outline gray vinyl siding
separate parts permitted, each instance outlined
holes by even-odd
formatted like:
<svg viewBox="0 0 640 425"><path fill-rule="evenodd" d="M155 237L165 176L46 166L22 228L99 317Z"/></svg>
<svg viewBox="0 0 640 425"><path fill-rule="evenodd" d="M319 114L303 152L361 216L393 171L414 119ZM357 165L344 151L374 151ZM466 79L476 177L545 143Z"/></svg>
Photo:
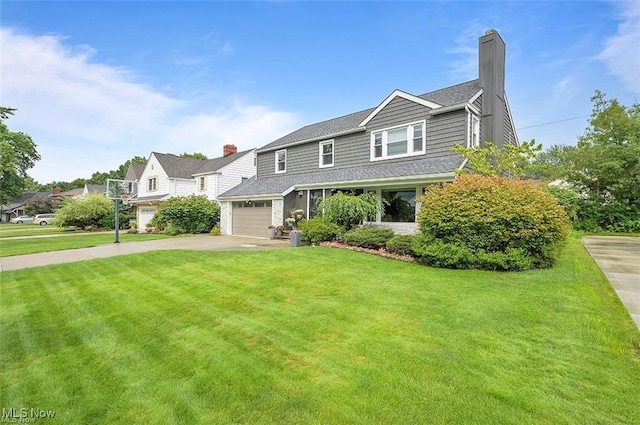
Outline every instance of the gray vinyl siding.
<svg viewBox="0 0 640 425"><path fill-rule="evenodd" d="M396 98L391 102L368 123L366 131L356 133L340 137L324 139L334 141L334 166L326 170L341 169L370 164L370 132L419 121L426 120L426 153L422 155L376 161L376 163L399 163L427 157L436 158L451 155L451 151L454 141L465 145L466 137L466 113L464 109L434 116L430 116L430 108L423 106L402 98ZM319 140L301 145L286 147L287 153L286 174L299 174L325 170L319 167ZM258 179L275 175L275 151L258 153L257 162L257 173Z"/></svg>
<svg viewBox="0 0 640 425"><path fill-rule="evenodd" d="M515 130L509 112L508 107L505 102L504 115L504 141L505 145L509 144L512 145L516 145L516 141Z"/></svg>

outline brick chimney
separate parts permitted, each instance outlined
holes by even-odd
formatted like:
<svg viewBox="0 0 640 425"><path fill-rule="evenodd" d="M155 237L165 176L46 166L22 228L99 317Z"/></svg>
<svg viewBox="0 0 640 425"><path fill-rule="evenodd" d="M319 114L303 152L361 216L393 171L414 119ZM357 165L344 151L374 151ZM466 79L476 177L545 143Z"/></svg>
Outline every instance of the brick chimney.
<svg viewBox="0 0 640 425"><path fill-rule="evenodd" d="M501 148L504 143L504 139L505 79L505 61L506 49L505 44L498 32L490 28L479 40L479 72L480 86L483 90L482 98L481 145L488 140Z"/></svg>
<svg viewBox="0 0 640 425"><path fill-rule="evenodd" d="M58 195L62 192L60 188L56 187L52 189L52 195Z"/></svg>
<svg viewBox="0 0 640 425"><path fill-rule="evenodd" d="M223 146L223 155L224 157L237 153L237 148L235 145L231 144L227 144Z"/></svg>

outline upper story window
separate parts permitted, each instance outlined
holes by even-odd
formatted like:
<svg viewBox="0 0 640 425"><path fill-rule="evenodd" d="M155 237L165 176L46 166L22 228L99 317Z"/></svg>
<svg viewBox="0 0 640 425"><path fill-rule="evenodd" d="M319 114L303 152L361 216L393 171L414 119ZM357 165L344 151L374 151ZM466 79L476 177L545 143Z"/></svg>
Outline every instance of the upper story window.
<svg viewBox="0 0 640 425"><path fill-rule="evenodd" d="M153 177L148 179L148 191L153 191L157 190L157 178L155 177Z"/></svg>
<svg viewBox="0 0 640 425"><path fill-rule="evenodd" d="M319 142L319 168L332 167L334 164L334 142L332 139L331 141Z"/></svg>
<svg viewBox="0 0 640 425"><path fill-rule="evenodd" d="M425 143L424 138L426 122L423 121L407 125L375 131L371 132L371 161L400 157L417 155L425 153Z"/></svg>
<svg viewBox="0 0 640 425"><path fill-rule="evenodd" d="M469 141L469 147L473 147L475 148L479 147L480 143L479 141L480 137L480 121L478 117L472 114L470 122Z"/></svg>
<svg viewBox="0 0 640 425"><path fill-rule="evenodd" d="M284 150L279 150L275 152L275 173L285 173L286 171L286 149L282 149Z"/></svg>
<svg viewBox="0 0 640 425"><path fill-rule="evenodd" d="M205 176L201 176L198 180L198 186L200 191L205 191L206 189L206 178Z"/></svg>

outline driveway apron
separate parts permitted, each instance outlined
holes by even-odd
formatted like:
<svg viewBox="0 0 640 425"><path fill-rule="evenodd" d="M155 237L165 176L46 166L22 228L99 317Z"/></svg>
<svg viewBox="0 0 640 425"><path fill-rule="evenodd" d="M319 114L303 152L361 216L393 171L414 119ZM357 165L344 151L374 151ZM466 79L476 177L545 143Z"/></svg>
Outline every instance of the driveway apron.
<svg viewBox="0 0 640 425"><path fill-rule="evenodd" d="M582 239L585 248L603 271L639 329L640 329L640 238L634 237L600 236L589 236Z"/></svg>

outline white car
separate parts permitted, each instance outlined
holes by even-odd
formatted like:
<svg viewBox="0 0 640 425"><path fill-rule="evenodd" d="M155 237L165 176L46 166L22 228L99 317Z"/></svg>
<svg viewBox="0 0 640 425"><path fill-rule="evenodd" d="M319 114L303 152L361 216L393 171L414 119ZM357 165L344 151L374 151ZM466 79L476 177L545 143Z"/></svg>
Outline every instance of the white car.
<svg viewBox="0 0 640 425"><path fill-rule="evenodd" d="M10 221L12 223L19 224L28 223L33 221L33 217L29 216L17 216L19 217L11 218Z"/></svg>
<svg viewBox="0 0 640 425"><path fill-rule="evenodd" d="M51 223L55 217L55 214L51 213L46 213L48 214L37 214L33 220L33 224L37 224L41 226L45 226Z"/></svg>

